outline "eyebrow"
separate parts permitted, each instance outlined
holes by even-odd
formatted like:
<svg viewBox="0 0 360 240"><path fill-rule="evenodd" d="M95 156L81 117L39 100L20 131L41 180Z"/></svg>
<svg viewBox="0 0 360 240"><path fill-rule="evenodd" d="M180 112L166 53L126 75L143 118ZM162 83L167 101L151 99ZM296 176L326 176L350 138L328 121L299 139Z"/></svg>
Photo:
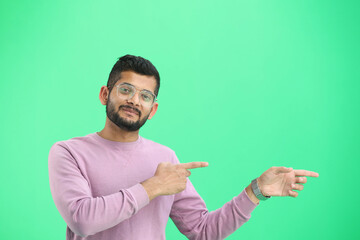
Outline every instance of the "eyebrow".
<svg viewBox="0 0 360 240"><path fill-rule="evenodd" d="M136 88L135 86L131 84L126 82L123 82L119 84L124 84L132 86ZM152 91L145 89L141 89L142 92L143 90L151 93L155 95Z"/></svg>

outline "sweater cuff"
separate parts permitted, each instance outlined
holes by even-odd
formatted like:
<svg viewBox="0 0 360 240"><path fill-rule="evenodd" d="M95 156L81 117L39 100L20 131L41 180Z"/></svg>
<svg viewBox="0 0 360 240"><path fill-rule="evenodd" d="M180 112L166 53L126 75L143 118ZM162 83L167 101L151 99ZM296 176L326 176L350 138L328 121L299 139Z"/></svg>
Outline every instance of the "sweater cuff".
<svg viewBox="0 0 360 240"><path fill-rule="evenodd" d="M143 186L139 183L127 189L128 192L132 195L135 200L137 204L137 210L139 210L148 204L149 204L150 201L147 193Z"/></svg>
<svg viewBox="0 0 360 240"><path fill-rule="evenodd" d="M245 188L244 188L242 192L237 196L235 197L235 201L237 206L241 206L242 213L250 218L251 212L260 204L256 204L253 202L251 200L247 194Z"/></svg>

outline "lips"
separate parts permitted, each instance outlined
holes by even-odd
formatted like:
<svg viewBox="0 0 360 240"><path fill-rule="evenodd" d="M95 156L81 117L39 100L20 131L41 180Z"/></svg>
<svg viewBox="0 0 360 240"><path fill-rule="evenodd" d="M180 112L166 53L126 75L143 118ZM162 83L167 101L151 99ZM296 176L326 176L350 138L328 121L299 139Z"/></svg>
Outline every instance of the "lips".
<svg viewBox="0 0 360 240"><path fill-rule="evenodd" d="M128 107L123 107L122 110L129 113L136 115L140 114L136 111Z"/></svg>

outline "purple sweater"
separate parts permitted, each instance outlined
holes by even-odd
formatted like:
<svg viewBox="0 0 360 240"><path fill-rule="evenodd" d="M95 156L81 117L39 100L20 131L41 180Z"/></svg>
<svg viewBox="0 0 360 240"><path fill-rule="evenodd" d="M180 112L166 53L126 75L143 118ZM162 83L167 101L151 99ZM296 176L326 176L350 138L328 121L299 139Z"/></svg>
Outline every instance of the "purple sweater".
<svg viewBox="0 0 360 240"><path fill-rule="evenodd" d="M140 183L153 176L158 164L166 161L174 163L179 163L174 151L165 146L139 136L135 142L120 142L112 141L102 138L95 132L82 137L77 137L64 141L57 142L51 147L48 160L50 187L52 196L56 206L67 225L66 240L80 239L103 240L137 239L146 240L165 239L165 230L169 215L180 231L190 239L223 239L232 233L249 219L251 213L257 205L250 200L245 190L222 207L210 213L189 179L185 190L175 195L160 196L150 201L146 192Z"/></svg>

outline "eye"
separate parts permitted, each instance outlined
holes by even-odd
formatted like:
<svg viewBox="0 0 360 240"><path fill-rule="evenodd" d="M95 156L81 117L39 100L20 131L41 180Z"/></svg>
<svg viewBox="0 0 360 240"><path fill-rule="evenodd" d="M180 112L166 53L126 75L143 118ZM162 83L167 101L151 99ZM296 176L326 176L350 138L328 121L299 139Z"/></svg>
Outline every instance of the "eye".
<svg viewBox="0 0 360 240"><path fill-rule="evenodd" d="M131 89L128 87L119 87L119 92L123 94L127 94L131 93Z"/></svg>
<svg viewBox="0 0 360 240"><path fill-rule="evenodd" d="M151 95L147 93L143 93L142 96L143 100L147 102L149 102L153 99L152 95Z"/></svg>

